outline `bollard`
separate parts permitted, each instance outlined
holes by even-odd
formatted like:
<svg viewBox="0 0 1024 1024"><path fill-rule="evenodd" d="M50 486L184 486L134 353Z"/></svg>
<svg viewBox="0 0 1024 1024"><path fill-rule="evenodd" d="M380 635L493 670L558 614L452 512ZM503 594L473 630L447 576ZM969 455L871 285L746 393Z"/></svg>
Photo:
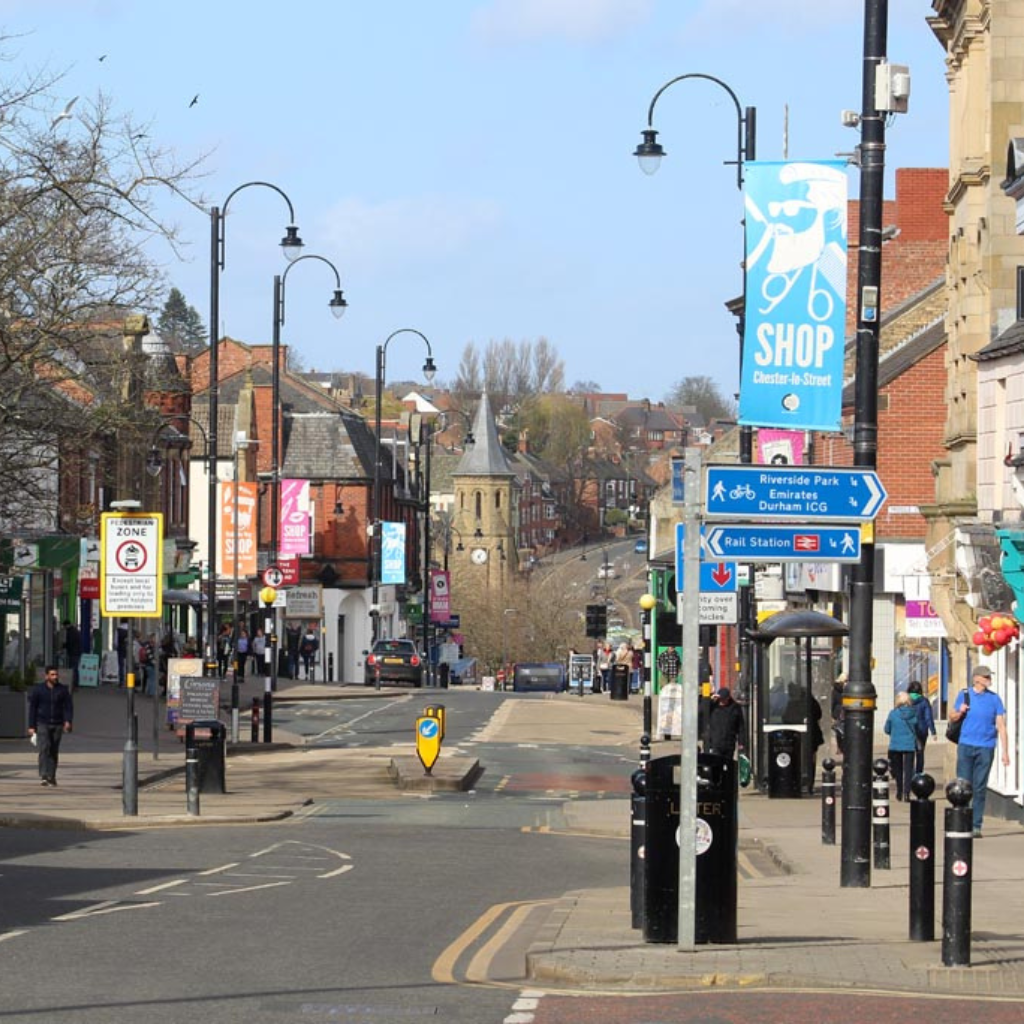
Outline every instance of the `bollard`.
<svg viewBox="0 0 1024 1024"><path fill-rule="evenodd" d="M952 806L945 809L942 962L945 966L970 966L971 937L973 836L972 827L973 813L970 805L973 793L970 783L958 777L946 786L946 796Z"/></svg>
<svg viewBox="0 0 1024 1024"><path fill-rule="evenodd" d="M231 742L234 744L239 741L239 723L240 693L239 684L236 676L232 682L231 691Z"/></svg>
<svg viewBox="0 0 1024 1024"><path fill-rule="evenodd" d="M640 738L639 767L644 769L651 758L651 737L647 732L643 732Z"/></svg>
<svg viewBox="0 0 1024 1024"><path fill-rule="evenodd" d="M836 839L836 792L837 788L835 770L836 762L831 758L825 758L822 764L821 797L822 801L821 812L821 836L823 845L835 845Z"/></svg>
<svg viewBox="0 0 1024 1024"><path fill-rule="evenodd" d="M251 716L251 732L250 741L255 744L259 742L260 706L259 698L253 697L252 701Z"/></svg>
<svg viewBox="0 0 1024 1024"><path fill-rule="evenodd" d="M334 653L329 651L327 661L327 682L333 683L334 679Z"/></svg>
<svg viewBox="0 0 1024 1024"><path fill-rule="evenodd" d="M890 818L889 799L888 762L882 757L873 762L873 770L875 777L872 783L872 825L873 847L873 865L876 869L885 870L890 869Z"/></svg>
<svg viewBox="0 0 1024 1024"><path fill-rule="evenodd" d="M265 688L263 700L263 742L268 743L272 742L272 703L273 701L271 679L268 677L265 681Z"/></svg>
<svg viewBox="0 0 1024 1024"><path fill-rule="evenodd" d="M631 925L633 929L643 929L645 839L646 833L646 771L641 767L632 773L631 821L630 893Z"/></svg>
<svg viewBox="0 0 1024 1024"><path fill-rule="evenodd" d="M909 938L913 941L934 941L935 829L935 806L930 799L935 787L935 780L929 774L917 773L911 779L911 791L915 798L910 803L909 864Z"/></svg>
<svg viewBox="0 0 1024 1024"><path fill-rule="evenodd" d="M193 722L188 722L185 731L185 780L187 811L189 815L199 816L200 811L198 756L195 738L195 727Z"/></svg>

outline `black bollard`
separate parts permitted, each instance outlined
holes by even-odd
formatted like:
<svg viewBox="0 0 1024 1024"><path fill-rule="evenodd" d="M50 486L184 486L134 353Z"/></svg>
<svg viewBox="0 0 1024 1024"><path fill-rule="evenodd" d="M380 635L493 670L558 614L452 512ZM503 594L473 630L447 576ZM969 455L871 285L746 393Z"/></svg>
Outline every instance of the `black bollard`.
<svg viewBox="0 0 1024 1024"><path fill-rule="evenodd" d="M239 740L239 722L240 700L240 690L237 675L237 673L232 681L231 692L231 742L236 744Z"/></svg>
<svg viewBox="0 0 1024 1024"><path fill-rule="evenodd" d="M643 929L643 917L645 874L644 869L646 825L646 771L641 767L632 773L631 820L630 895L631 915L631 926L635 929Z"/></svg>
<svg viewBox="0 0 1024 1024"><path fill-rule="evenodd" d="M185 780L187 813L196 816L200 814L199 779L198 754L195 737L195 727L193 722L187 722L185 732Z"/></svg>
<svg viewBox="0 0 1024 1024"><path fill-rule="evenodd" d="M836 791L837 787L835 772L836 762L831 758L826 758L822 763L821 798L822 802L821 811L821 833L823 845L835 845L836 839Z"/></svg>
<svg viewBox="0 0 1024 1024"><path fill-rule="evenodd" d="M265 681L265 689L263 699L263 742L268 743L272 742L273 731L272 722L272 705L273 703L271 679L268 677Z"/></svg>
<svg viewBox="0 0 1024 1024"><path fill-rule="evenodd" d="M952 806L945 809L942 962L945 966L970 966L971 937L973 834L972 830L973 812L970 806L973 792L970 782L957 778L946 786L946 796Z"/></svg>
<svg viewBox="0 0 1024 1024"><path fill-rule="evenodd" d="M873 770L875 777L872 783L872 826L873 848L873 865L876 869L887 870L891 868L890 853L890 818L888 768L888 761L880 757L873 762Z"/></svg>
<svg viewBox="0 0 1024 1024"><path fill-rule="evenodd" d="M258 697L253 697L252 701L251 716L251 732L250 741L255 744L259 742L260 712L260 703Z"/></svg>
<svg viewBox="0 0 1024 1024"><path fill-rule="evenodd" d="M651 758L651 737L647 732L643 732L640 738L639 767L643 770Z"/></svg>
<svg viewBox="0 0 1024 1024"><path fill-rule="evenodd" d="M911 791L915 799L910 801L909 862L909 938L914 941L933 941L935 920L934 905L935 865L935 806L930 799L935 787L935 781L929 774L917 773L911 779Z"/></svg>

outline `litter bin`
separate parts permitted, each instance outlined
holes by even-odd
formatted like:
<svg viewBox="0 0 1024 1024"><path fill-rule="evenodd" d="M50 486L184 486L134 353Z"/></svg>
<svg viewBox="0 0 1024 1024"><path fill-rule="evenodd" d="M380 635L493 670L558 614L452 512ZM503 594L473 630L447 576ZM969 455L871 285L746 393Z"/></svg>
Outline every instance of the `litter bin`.
<svg viewBox="0 0 1024 1024"><path fill-rule="evenodd" d="M768 751L768 794L770 798L801 798L801 764L802 732L792 729L775 729L767 734Z"/></svg>
<svg viewBox="0 0 1024 1024"><path fill-rule="evenodd" d="M732 759L699 753L697 765L695 935L697 943L734 943L737 939L737 765ZM646 942L672 943L678 941L679 813L679 754L651 760L647 766L644 859L643 937Z"/></svg>
<svg viewBox="0 0 1024 1024"><path fill-rule="evenodd" d="M440 688L446 689L449 688L450 672L450 667L448 662L441 662L438 668L438 679Z"/></svg>
<svg viewBox="0 0 1024 1024"><path fill-rule="evenodd" d="M199 793L226 793L226 774L225 770L226 748L226 726L218 720L198 720L191 723L195 733L195 742L197 761L198 789Z"/></svg>
<svg viewBox="0 0 1024 1024"><path fill-rule="evenodd" d="M610 691L610 699L622 701L628 700L629 692L629 676L630 668L625 665L616 664L612 668Z"/></svg>

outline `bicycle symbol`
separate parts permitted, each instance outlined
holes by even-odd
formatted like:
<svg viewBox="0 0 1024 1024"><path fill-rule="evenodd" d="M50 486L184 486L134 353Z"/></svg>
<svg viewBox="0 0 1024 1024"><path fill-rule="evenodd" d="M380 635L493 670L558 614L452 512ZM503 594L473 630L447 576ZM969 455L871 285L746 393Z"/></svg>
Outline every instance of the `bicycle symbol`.
<svg viewBox="0 0 1024 1024"><path fill-rule="evenodd" d="M729 493L729 497L734 500L741 499L753 500L756 496L754 489L747 483L735 485Z"/></svg>

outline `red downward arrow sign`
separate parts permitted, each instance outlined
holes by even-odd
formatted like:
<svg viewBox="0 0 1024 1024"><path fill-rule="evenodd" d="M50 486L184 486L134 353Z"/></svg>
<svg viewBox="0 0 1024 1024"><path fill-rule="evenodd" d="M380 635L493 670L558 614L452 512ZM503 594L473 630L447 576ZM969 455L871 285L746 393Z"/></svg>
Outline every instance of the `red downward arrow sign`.
<svg viewBox="0 0 1024 1024"><path fill-rule="evenodd" d="M720 562L711 572L712 578L719 587L724 586L731 580L732 572L725 563Z"/></svg>

